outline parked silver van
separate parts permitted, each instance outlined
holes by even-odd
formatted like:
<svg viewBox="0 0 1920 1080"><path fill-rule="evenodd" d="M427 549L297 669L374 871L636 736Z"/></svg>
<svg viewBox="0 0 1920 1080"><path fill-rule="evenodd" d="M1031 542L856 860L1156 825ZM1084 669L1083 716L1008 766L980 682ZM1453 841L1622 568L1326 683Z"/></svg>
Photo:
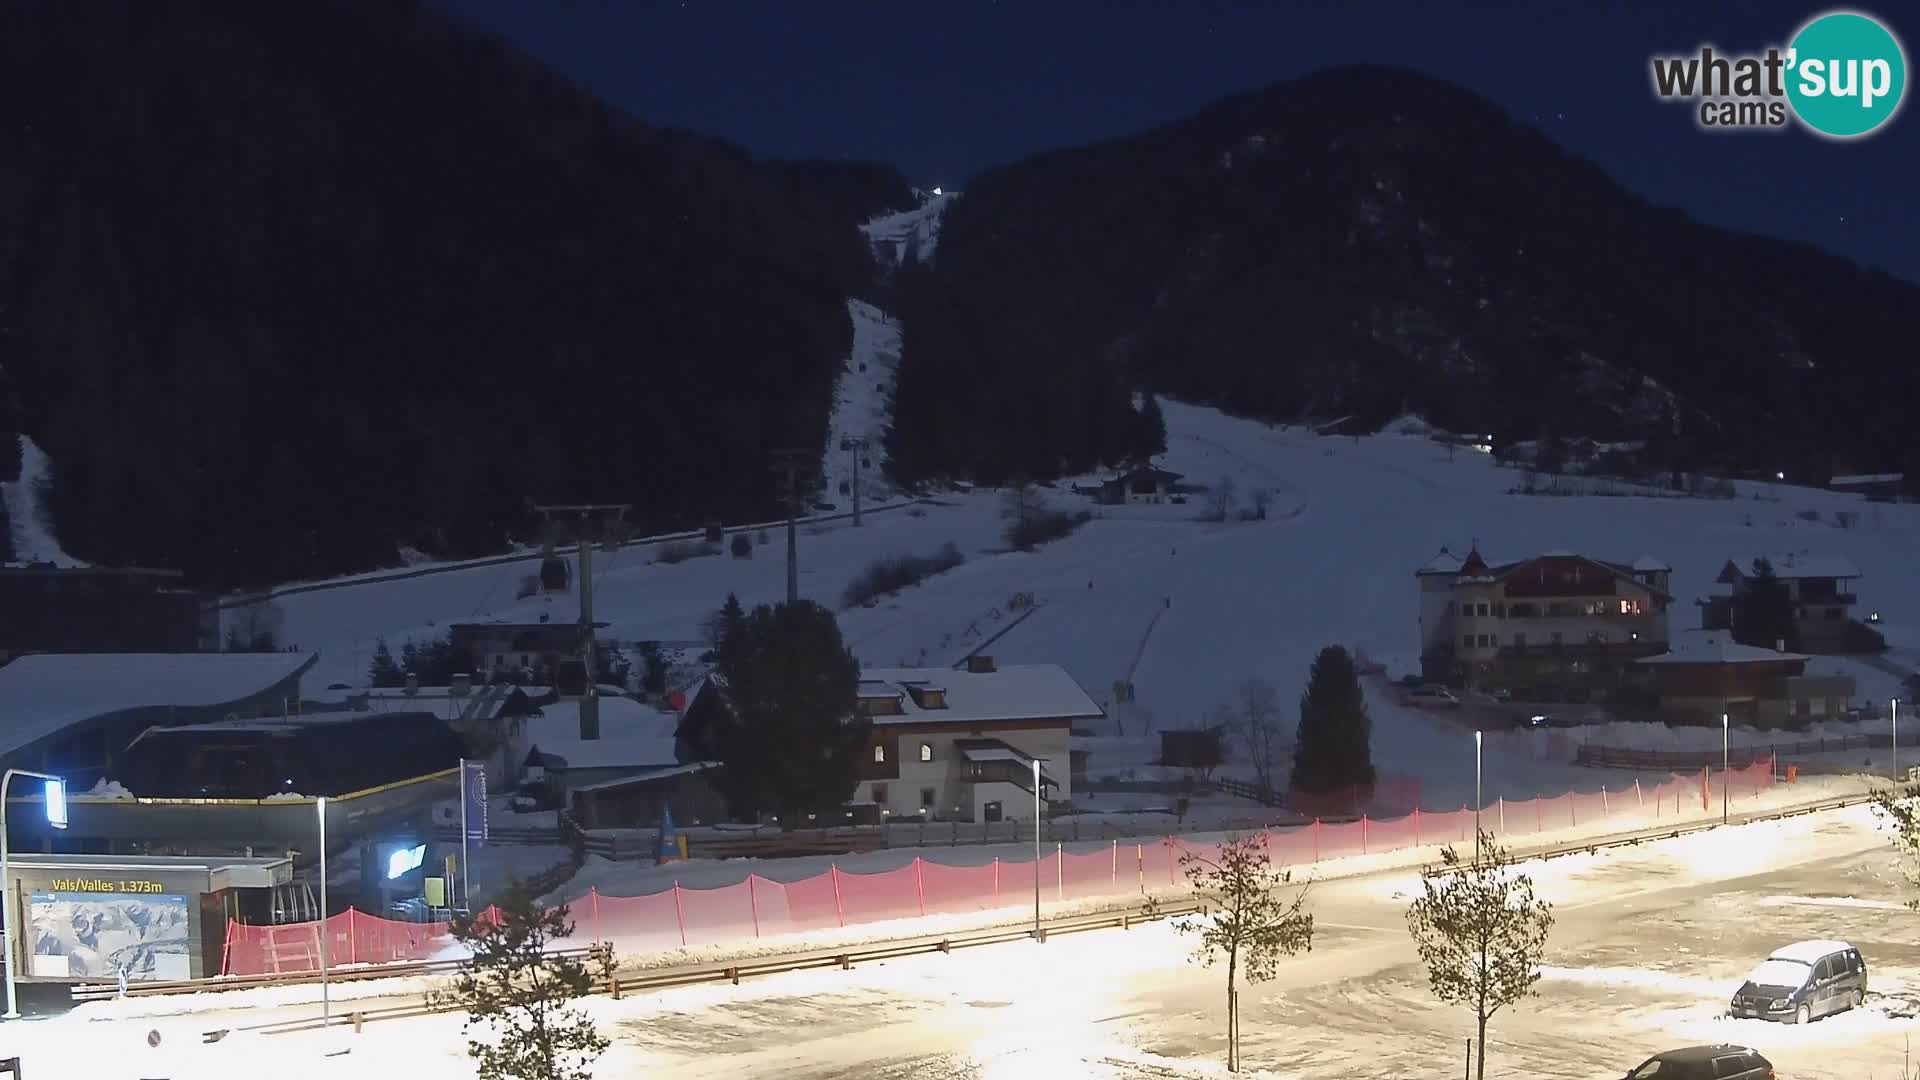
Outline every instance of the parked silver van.
<svg viewBox="0 0 1920 1080"><path fill-rule="evenodd" d="M1738 1018L1755 1018L1802 1023L1862 1005L1867 987L1867 970L1860 952L1848 943L1828 940L1800 942L1777 950L1751 972L1732 1000L1729 1015Z"/></svg>

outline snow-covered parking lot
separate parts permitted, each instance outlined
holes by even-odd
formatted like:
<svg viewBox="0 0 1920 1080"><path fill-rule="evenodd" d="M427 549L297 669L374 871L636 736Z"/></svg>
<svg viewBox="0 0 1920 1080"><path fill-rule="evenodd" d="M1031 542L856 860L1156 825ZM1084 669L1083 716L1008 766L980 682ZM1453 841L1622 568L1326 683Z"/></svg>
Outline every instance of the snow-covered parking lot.
<svg viewBox="0 0 1920 1080"><path fill-rule="evenodd" d="M1897 1074L1905 1038L1919 1029L1908 994L1920 995L1920 945L1886 838L1863 807L1533 864L1529 868L1558 916L1538 997L1498 1015L1491 1028L1488 1076L1612 1077L1659 1049L1704 1042L1743 1042L1767 1053L1785 1077L1846 1078ZM1164 924L902 960L845 971L811 972L588 1004L615 1043L596 1074L686 1077L934 1077L939 1078L1199 1076L1221 1074L1223 976L1188 962L1190 943ZM1404 928L1404 906L1418 879L1406 869L1315 885L1316 940L1312 953L1285 962L1277 981L1244 989L1244 1056L1262 1075L1298 1078L1443 1076L1461 1068L1471 1017L1433 1003ZM278 1076L335 1078L366 1071L431 1079L471 1076L454 1016L376 1023L361 1032L259 1036L245 1026L283 1017L279 1008L136 1019L110 1006L86 1006L64 1019L8 1026L6 1047L37 1077L256 1076L258 1062L272 1059ZM1869 958L1872 995L1866 1008L1800 1028L1718 1018L1742 973L1774 947L1802 938L1843 938ZM224 1027L234 1034L204 1045L199 1033Z"/></svg>

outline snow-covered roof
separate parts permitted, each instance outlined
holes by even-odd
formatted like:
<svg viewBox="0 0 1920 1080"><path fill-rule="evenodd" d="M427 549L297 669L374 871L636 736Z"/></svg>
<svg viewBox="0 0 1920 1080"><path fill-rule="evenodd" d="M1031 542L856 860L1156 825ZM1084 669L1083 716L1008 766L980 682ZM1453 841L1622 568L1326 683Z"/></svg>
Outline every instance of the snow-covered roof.
<svg viewBox="0 0 1920 1080"><path fill-rule="evenodd" d="M1650 555L1643 555L1635 560L1631 565L1632 569L1639 572L1663 572L1672 570L1670 565Z"/></svg>
<svg viewBox="0 0 1920 1080"><path fill-rule="evenodd" d="M539 714L527 718L526 731L529 744L542 754L561 758L569 768L614 768L673 767L679 765L675 743L678 717L629 698L602 696L599 700L599 739L582 741L579 732L579 702L570 700L541 705Z"/></svg>
<svg viewBox="0 0 1920 1080"><path fill-rule="evenodd" d="M1808 656L1740 644L1733 641L1723 632L1710 636L1689 636L1673 642L1666 653L1637 660L1639 664L1725 664L1806 660Z"/></svg>
<svg viewBox="0 0 1920 1080"><path fill-rule="evenodd" d="M1456 574L1464 562L1463 557L1455 555L1443 548L1436 556L1417 570L1415 575L1434 574Z"/></svg>
<svg viewBox="0 0 1920 1080"><path fill-rule="evenodd" d="M1857 578L1863 575L1846 556L1789 552L1750 556L1729 560L1741 576L1752 576L1755 559L1764 558L1771 564L1775 576L1782 579L1837 578Z"/></svg>
<svg viewBox="0 0 1920 1080"><path fill-rule="evenodd" d="M873 696L879 688L869 684L886 683L898 689L903 714L872 716L875 726L935 722L984 722L1031 719L1084 719L1104 716L1100 708L1065 669L1057 665L1004 665L991 672L970 672L945 668L868 668L861 673L863 696ZM926 683L944 690L945 708L926 709L917 705L904 689L908 683Z"/></svg>
<svg viewBox="0 0 1920 1080"><path fill-rule="evenodd" d="M190 653L30 654L0 667L0 754L11 753L83 721L100 716L151 707L214 708L241 703L306 670L317 661L319 653Z"/></svg>
<svg viewBox="0 0 1920 1080"><path fill-rule="evenodd" d="M1833 953L1849 950L1853 947L1847 942L1833 940L1814 940L1795 943L1775 950L1770 955L1769 959L1787 960L1810 964L1815 963Z"/></svg>

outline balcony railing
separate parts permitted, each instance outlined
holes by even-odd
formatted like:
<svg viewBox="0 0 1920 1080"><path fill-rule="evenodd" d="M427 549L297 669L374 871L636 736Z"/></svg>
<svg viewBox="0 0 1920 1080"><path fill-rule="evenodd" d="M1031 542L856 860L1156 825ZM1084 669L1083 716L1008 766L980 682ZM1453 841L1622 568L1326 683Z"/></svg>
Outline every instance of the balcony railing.
<svg viewBox="0 0 1920 1080"><path fill-rule="evenodd" d="M1857 594L1850 592L1818 593L1803 592L1800 596L1798 602L1803 605L1811 606L1830 605L1853 605L1859 602Z"/></svg>
<svg viewBox="0 0 1920 1080"><path fill-rule="evenodd" d="M1520 657L1540 657L1563 656L1573 657L1610 656L1632 657L1654 655L1667 651L1668 645L1663 642L1644 641L1628 642L1594 642L1576 641L1515 644L1505 642L1498 647L1501 656Z"/></svg>

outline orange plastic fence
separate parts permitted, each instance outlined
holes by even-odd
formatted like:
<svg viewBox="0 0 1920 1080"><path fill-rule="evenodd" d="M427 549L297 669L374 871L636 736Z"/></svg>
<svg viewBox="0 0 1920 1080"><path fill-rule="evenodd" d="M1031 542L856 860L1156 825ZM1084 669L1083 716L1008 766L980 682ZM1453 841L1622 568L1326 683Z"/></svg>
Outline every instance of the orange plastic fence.
<svg viewBox="0 0 1920 1080"><path fill-rule="evenodd" d="M862 873L831 866L827 872L787 883L752 874L745 881L714 888L673 887L643 896L619 897L591 892L570 902L579 942L609 942L622 953L727 943L780 934L824 930L917 916L959 914L1031 905L1037 878L1042 901L1055 902L1131 894L1178 884L1183 853L1217 853L1218 845L1170 838L1137 842L1051 844L1040 861L999 859L961 866L919 858L890 870ZM450 945L446 923L401 923L349 910L319 923L228 927L225 973L239 975L317 970L323 944L332 966L429 959ZM1503 839L1571 829L1612 818L1701 817L1709 789L1705 772L1655 785L1569 793L1550 799L1496 800L1480 808L1481 827ZM1303 867L1330 859L1473 841L1474 811L1463 808L1441 814L1417 810L1403 817L1330 822L1262 830L1269 857L1278 866ZM1774 782L1770 763L1732 771L1727 792L1733 799L1756 794Z"/></svg>

